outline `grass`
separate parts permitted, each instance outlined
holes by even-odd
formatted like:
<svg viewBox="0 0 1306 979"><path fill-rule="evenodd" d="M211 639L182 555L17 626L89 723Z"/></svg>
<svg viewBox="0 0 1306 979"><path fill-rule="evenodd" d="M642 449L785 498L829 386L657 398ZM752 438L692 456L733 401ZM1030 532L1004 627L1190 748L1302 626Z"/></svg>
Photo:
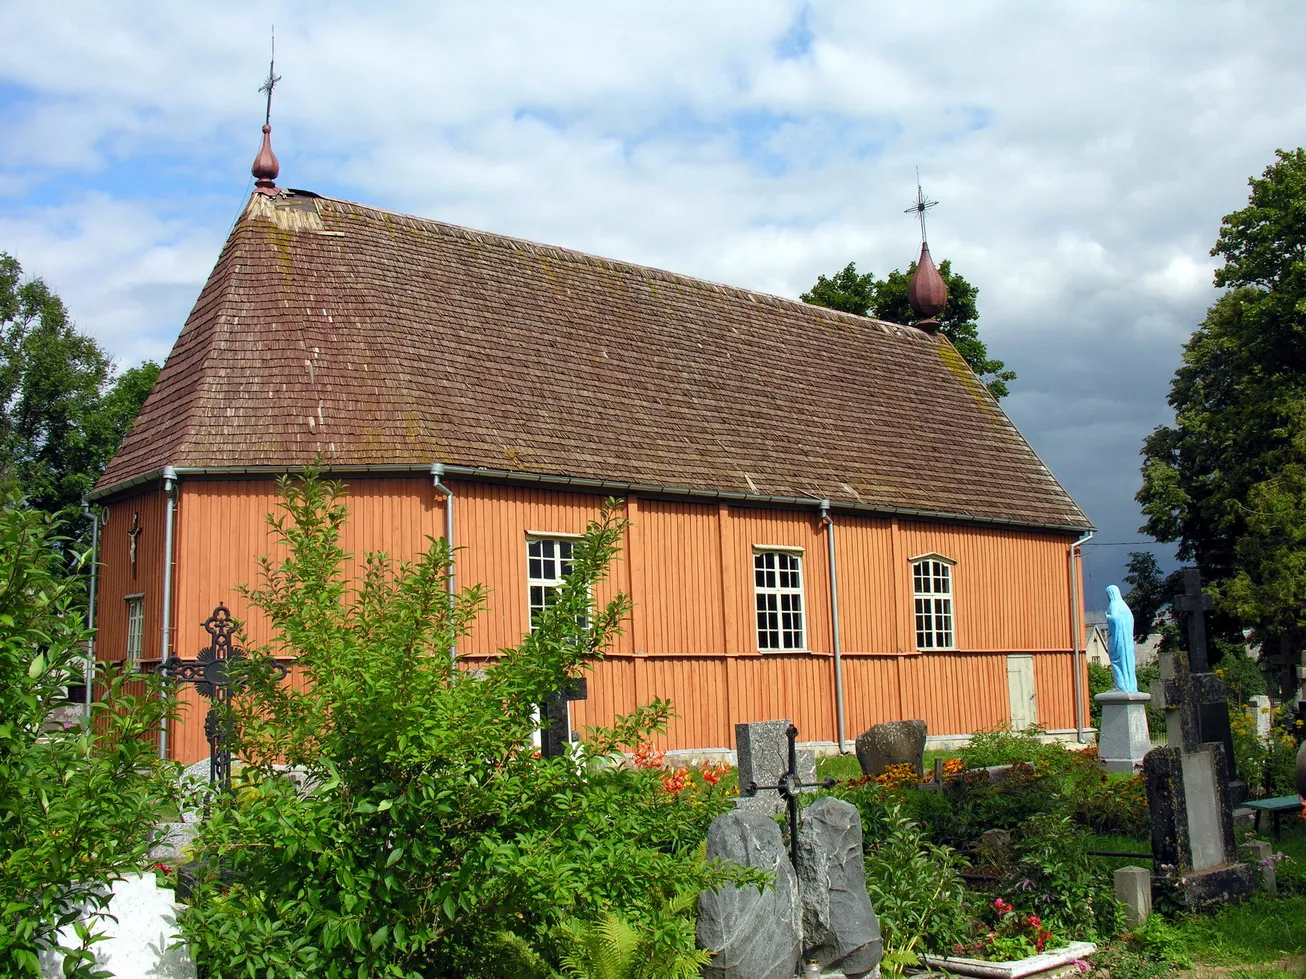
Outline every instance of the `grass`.
<svg viewBox="0 0 1306 979"><path fill-rule="evenodd" d="M1274 898L1258 895L1244 901L1227 905L1213 914L1184 914L1173 919L1172 924L1186 950L1197 964L1229 966L1269 963L1292 956L1306 954L1306 897L1296 896Z"/></svg>
<svg viewBox="0 0 1306 979"><path fill-rule="evenodd" d="M841 781L859 778L863 775L856 754L850 753L845 755L834 755L819 759L817 763L817 776L819 780L830 776ZM947 760L958 756L958 751L925 751L924 756L924 768L926 775L932 774L935 758Z"/></svg>

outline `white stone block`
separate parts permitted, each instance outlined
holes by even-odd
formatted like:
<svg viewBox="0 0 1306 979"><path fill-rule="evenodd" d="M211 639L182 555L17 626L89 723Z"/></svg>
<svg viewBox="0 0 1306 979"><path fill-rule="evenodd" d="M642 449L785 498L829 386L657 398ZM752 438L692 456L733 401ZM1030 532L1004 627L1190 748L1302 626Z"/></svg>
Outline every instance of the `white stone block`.
<svg viewBox="0 0 1306 979"><path fill-rule="evenodd" d="M1148 693L1113 690L1097 695L1095 699L1102 707L1102 719L1098 737L1098 756L1109 772L1133 772L1142 765L1143 758L1151 748L1150 734L1147 723L1146 708L1152 697Z"/></svg>
<svg viewBox="0 0 1306 979"><path fill-rule="evenodd" d="M177 908L173 890L158 888L153 873L131 875L114 883L108 909L109 917L87 922L93 930L108 937L92 946L97 967L120 977L159 977L163 979L196 979L196 970L185 947L171 948L179 936L176 921ZM41 957L45 979L59 979L63 976L61 955L48 954ZM75 948L79 943L73 928L69 926L60 932L60 943Z"/></svg>

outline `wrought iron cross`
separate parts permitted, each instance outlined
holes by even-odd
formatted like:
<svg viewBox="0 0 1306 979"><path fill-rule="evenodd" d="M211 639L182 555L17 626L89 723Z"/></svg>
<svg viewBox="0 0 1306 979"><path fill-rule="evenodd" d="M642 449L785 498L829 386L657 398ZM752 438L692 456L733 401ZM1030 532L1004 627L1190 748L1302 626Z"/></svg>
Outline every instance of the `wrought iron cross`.
<svg viewBox="0 0 1306 979"><path fill-rule="evenodd" d="M195 660L184 660L174 655L161 664L156 671L174 680L193 683L200 695L213 702L205 717L205 732L210 748L210 784L224 788L230 788L231 761L229 720L225 708L231 697L232 689L239 681L232 678L229 665L245 659L245 651L233 644L235 623L225 605L219 604L203 625L210 636L210 645L201 650ZM285 677L287 670L284 665L275 662L271 668L277 678Z"/></svg>
<svg viewBox="0 0 1306 979"><path fill-rule="evenodd" d="M267 99L265 117L265 125L270 124L270 109L273 91L277 83L281 80L281 76L275 74L274 68L275 56L275 33L273 30L272 41L272 56L270 60L268 76L259 88L259 92L266 93Z"/></svg>
<svg viewBox="0 0 1306 979"><path fill-rule="evenodd" d="M922 244L927 241L926 228L926 212L931 208L937 205L937 201L925 199L920 183L918 170L917 173L918 192L916 202L903 212L908 214L916 213L920 223Z"/></svg>
<svg viewBox="0 0 1306 979"><path fill-rule="evenodd" d="M138 539L141 532L139 521L139 511L133 513L131 526L127 533L130 539L129 550L130 563L133 578L135 578L137 569Z"/></svg>
<svg viewBox="0 0 1306 979"><path fill-rule="evenodd" d="M837 783L832 777L819 782L807 783L801 781L798 772L796 739L799 731L792 723L786 731L788 742L788 769L780 775L776 785L759 785L754 781L742 787L744 796L753 797L759 790L775 790L785 801L787 809L790 834L790 850L791 862L796 872L798 867L798 794L801 789L818 787L831 788Z"/></svg>
<svg viewBox="0 0 1306 979"><path fill-rule="evenodd" d="M1210 595L1202 593L1200 570L1196 568L1186 568L1183 572L1184 593L1175 598L1173 604L1176 611L1187 614L1187 627L1190 667L1192 673L1208 673L1207 641L1205 626L1205 613L1213 608L1213 601Z"/></svg>

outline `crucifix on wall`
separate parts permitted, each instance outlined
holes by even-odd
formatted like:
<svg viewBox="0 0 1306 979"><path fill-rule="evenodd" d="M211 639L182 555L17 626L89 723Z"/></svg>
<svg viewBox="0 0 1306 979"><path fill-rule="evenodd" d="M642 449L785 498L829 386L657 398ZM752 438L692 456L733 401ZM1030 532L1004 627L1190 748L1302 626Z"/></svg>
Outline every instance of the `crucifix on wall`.
<svg viewBox="0 0 1306 979"><path fill-rule="evenodd" d="M139 517L139 512L134 512L133 514L131 526L127 533L130 539L129 548L129 553L132 577L135 578L137 570L138 538L141 532Z"/></svg>

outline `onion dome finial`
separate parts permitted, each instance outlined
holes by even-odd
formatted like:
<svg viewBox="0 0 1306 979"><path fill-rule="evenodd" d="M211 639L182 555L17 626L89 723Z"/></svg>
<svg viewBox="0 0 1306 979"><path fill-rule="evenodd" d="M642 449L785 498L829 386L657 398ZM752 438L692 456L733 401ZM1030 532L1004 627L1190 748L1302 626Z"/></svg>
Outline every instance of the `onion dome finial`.
<svg viewBox="0 0 1306 979"><path fill-rule="evenodd" d="M940 327L936 316L944 310L947 300L947 290L945 282L932 261L927 243L923 241L919 260L908 284L908 299L912 309L920 319L916 325L932 333Z"/></svg>

